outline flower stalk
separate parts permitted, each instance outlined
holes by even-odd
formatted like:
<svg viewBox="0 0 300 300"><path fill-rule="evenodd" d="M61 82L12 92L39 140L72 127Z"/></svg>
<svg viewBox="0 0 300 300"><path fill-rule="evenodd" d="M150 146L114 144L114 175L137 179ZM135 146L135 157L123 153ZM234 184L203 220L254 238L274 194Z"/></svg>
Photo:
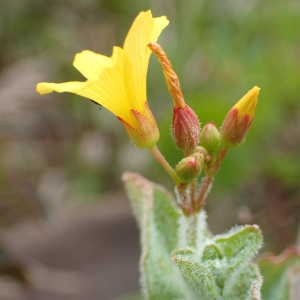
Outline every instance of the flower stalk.
<svg viewBox="0 0 300 300"><path fill-rule="evenodd" d="M175 171L170 165L164 157L159 150L155 144L152 148L149 148L150 151L156 159L170 176L172 177L176 186L179 186L180 184L180 180Z"/></svg>

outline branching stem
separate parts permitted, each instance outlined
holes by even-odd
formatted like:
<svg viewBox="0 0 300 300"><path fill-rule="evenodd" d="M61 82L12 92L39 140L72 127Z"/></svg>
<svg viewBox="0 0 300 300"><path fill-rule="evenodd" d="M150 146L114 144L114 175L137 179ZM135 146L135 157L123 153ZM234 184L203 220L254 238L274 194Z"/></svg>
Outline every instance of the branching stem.
<svg viewBox="0 0 300 300"><path fill-rule="evenodd" d="M204 178L197 196L194 202L194 207L195 211L199 212L203 207L204 206L209 192L211 187L212 182L214 178L215 173L218 171L220 163L224 158L228 151L228 148L226 148L222 147L215 162L211 165L213 166L207 166L216 172L212 174L206 174Z"/></svg>

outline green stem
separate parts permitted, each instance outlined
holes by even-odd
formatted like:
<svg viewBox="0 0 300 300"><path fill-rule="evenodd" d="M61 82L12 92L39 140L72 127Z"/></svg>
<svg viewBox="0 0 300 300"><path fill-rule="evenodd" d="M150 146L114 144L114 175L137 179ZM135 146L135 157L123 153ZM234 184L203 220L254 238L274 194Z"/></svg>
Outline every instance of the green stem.
<svg viewBox="0 0 300 300"><path fill-rule="evenodd" d="M166 160L159 150L158 149L156 145L151 148L149 148L150 151L156 159L166 171L173 179L175 183L176 186L179 186L180 182L180 180L174 170Z"/></svg>

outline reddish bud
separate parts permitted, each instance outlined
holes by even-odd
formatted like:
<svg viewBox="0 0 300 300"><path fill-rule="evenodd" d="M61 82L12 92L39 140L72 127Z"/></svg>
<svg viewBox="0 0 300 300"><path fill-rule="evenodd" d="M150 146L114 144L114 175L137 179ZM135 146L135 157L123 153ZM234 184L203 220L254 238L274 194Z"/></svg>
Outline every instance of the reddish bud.
<svg viewBox="0 0 300 300"><path fill-rule="evenodd" d="M187 105L185 103L185 109L183 109L178 107L174 107L173 121L172 126L172 132L174 141L178 148L184 151L189 151L193 150L198 146L200 135L200 126L198 118L194 111Z"/></svg>
<svg viewBox="0 0 300 300"><path fill-rule="evenodd" d="M230 111L225 118L222 125L221 130L221 139L222 143L225 147L230 148L238 146L243 143L246 135L249 129L252 122L249 122L249 116L245 114L242 118L238 119L237 117L238 113L238 109L236 108L231 110Z"/></svg>
<svg viewBox="0 0 300 300"><path fill-rule="evenodd" d="M254 115L260 89L261 88L255 87L247 93L229 112L225 118L222 125L220 133L222 143L224 147L229 148L238 146L242 144L253 120Z"/></svg>
<svg viewBox="0 0 300 300"><path fill-rule="evenodd" d="M158 43L150 42L148 46L158 58L163 68L163 71L165 75L169 91L173 98L174 102L174 112L172 128L173 137L176 145L178 146L178 148L184 151L191 152L196 148L199 142L200 132L200 127L198 118L194 111L186 105L184 99L177 74L175 73L171 64L166 54Z"/></svg>

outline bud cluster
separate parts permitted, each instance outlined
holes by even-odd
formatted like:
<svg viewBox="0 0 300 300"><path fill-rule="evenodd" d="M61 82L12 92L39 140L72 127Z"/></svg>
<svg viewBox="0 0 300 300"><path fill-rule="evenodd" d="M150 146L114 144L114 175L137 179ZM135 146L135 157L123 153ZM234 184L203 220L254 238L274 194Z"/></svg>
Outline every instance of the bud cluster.
<svg viewBox="0 0 300 300"><path fill-rule="evenodd" d="M179 196L178 203L185 213L192 214L201 210L205 203L213 178L220 168L220 164L227 152L229 148L235 147L242 144L252 122L260 88L255 87L251 90L238 102L234 105L225 118L219 132L214 122L208 122L200 132L200 122L195 112L185 103L178 77L174 71L172 66L165 53L157 43L150 42L148 46L158 58L163 68L169 91L173 98L174 102L174 109L172 125L172 136L177 147L183 151L185 156L175 167L175 175L177 179L177 191ZM197 193L197 187L196 180L201 173L203 167L205 170L205 177Z"/></svg>

